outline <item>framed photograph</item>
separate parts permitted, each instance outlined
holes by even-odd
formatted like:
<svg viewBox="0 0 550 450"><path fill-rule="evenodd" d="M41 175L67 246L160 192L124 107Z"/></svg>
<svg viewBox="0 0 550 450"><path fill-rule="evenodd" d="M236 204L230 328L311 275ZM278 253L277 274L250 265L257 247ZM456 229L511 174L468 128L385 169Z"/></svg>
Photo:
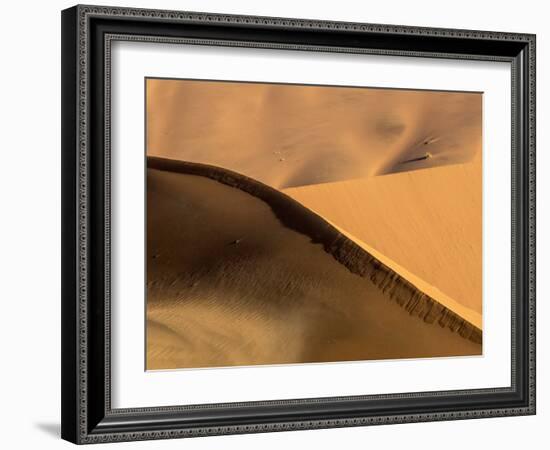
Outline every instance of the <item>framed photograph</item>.
<svg viewBox="0 0 550 450"><path fill-rule="evenodd" d="M535 414L535 35L523 34L90 6L78 6L62 11L62 437L76 444Z"/></svg>

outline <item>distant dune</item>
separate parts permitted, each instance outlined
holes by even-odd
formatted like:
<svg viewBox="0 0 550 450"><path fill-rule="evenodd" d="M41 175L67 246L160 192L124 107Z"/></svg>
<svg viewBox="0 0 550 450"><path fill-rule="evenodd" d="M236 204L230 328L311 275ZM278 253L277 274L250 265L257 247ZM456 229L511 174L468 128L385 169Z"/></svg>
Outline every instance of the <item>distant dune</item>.
<svg viewBox="0 0 550 450"><path fill-rule="evenodd" d="M481 152L482 138L482 97L481 93L300 85L192 80L147 79L147 155L207 164L227 168L279 189L360 178L467 162Z"/></svg>
<svg viewBox="0 0 550 450"><path fill-rule="evenodd" d="M470 355L481 355L481 330L427 295L312 211L279 191L246 177L217 167L149 157L147 183L147 368L152 369L316 362Z"/></svg>

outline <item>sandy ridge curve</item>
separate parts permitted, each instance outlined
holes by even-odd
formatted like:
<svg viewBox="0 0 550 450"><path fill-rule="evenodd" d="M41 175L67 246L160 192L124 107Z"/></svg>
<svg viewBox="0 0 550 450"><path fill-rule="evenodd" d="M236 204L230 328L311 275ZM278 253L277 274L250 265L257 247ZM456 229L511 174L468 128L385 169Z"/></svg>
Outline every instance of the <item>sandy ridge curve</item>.
<svg viewBox="0 0 550 450"><path fill-rule="evenodd" d="M265 202L283 224L291 229L307 236L315 243L321 244L327 253L351 272L364 278L368 278L384 293L412 315L417 316L429 324L436 323L475 343L482 344L482 330L422 291L412 283L383 263L314 212L282 192L244 175L219 167L198 163L147 156L147 167L151 169L206 177L249 194Z"/></svg>

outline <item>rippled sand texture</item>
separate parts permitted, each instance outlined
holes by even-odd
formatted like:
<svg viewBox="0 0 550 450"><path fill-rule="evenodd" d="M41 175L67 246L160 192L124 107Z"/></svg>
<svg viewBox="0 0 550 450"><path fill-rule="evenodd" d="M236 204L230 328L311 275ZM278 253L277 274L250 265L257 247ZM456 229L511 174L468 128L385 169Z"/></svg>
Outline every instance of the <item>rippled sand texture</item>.
<svg viewBox="0 0 550 450"><path fill-rule="evenodd" d="M176 162L150 161L148 170L147 247L147 369L156 369L293 363L467 355L481 354L480 331L428 298L314 214L280 192L217 168L210 171Z"/></svg>

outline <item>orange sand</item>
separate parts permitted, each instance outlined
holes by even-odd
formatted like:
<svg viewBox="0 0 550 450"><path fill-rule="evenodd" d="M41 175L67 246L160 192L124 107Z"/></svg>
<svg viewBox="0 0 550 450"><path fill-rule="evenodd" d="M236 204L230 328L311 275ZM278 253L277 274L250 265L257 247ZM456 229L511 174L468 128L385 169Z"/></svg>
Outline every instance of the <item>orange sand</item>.
<svg viewBox="0 0 550 450"><path fill-rule="evenodd" d="M147 155L213 165L235 171L277 188L284 188L360 178L379 174L413 170L471 161L481 148L481 94L472 93L308 86L258 83L240 83L147 79ZM432 155L428 160L404 162L427 154Z"/></svg>
<svg viewBox="0 0 550 450"><path fill-rule="evenodd" d="M418 278L435 287L447 296L480 316L482 312L482 218L481 195L481 161L476 158L473 162L377 177L287 189L283 191L354 237L409 271Z"/></svg>
<svg viewBox="0 0 550 450"><path fill-rule="evenodd" d="M405 90L147 79L147 155L212 165L238 172L284 192L338 228L347 237L432 298L477 327L482 328L482 199L481 130L482 98L481 94ZM362 314L334 289L338 285L345 294L361 298L362 288L352 279L331 273L334 268L327 262L325 275L332 281L327 285L317 281L333 299L321 298L319 292L300 278L313 262L324 258L265 221L267 216L253 217L260 206L227 190L217 192L223 201L214 203L208 217L196 223L197 213L212 201L202 194L217 191L208 183L180 179L160 197L148 186L148 196L157 199L147 206L175 201L178 194L185 203L192 194L193 203L162 209L148 219L159 222L154 237L149 226L148 239L162 238L163 246L169 254L181 244L194 259L173 261L163 268L158 260L148 263L155 271L148 283L148 336L164 336L160 348L156 338L148 342L148 356L153 368L290 362L311 360L402 357L425 355L478 354L482 349L464 349L463 344L419 326L400 322L401 314L377 301L382 298L368 289L371 312ZM219 293L205 292L207 304L190 299L197 293L186 284L196 274L186 266L191 261L201 267L209 262L203 251L229 233L207 222L216 216L215 210L237 205L241 201L252 210L238 209L238 223L262 227L262 234L250 240L260 251L267 245L269 255L278 254L278 248L265 233L275 233L286 257L281 260L258 259L257 264L269 273L281 270L281 282L302 293L291 298L298 302L329 302L334 312L343 308L367 325L379 315L415 338L410 343L370 330L358 332L353 340L341 339L333 350L322 350L326 337L315 337L315 345L305 341L302 328L279 327L260 304L253 307L252 318L242 314L242 306L227 308ZM254 271L245 263L234 277L221 259L223 278L235 287L232 293L219 286L232 302L257 303L262 296L275 303L284 298L271 296L253 275ZM252 336L267 349L268 357L235 336L232 344L205 331L203 327L220 327L220 334L237 332L223 321L228 317L248 332L245 342ZM311 305L298 314L312 314L312 326L329 325L320 305ZM420 349L416 338L441 340L442 348ZM321 353L305 357L291 342L297 340ZM203 339L225 349L207 350L208 358L201 359ZM367 338L385 342L380 349L364 348ZM190 237L195 231L192 226L205 228L205 235ZM305 252L297 267L290 254ZM286 267L294 267L298 274L287 273ZM358 326L343 322L336 328ZM228 351L235 342L245 345ZM255 297L249 299L247 282ZM259 327L253 333L246 324ZM229 214L225 223L236 219ZM191 338L184 329L194 330Z"/></svg>

